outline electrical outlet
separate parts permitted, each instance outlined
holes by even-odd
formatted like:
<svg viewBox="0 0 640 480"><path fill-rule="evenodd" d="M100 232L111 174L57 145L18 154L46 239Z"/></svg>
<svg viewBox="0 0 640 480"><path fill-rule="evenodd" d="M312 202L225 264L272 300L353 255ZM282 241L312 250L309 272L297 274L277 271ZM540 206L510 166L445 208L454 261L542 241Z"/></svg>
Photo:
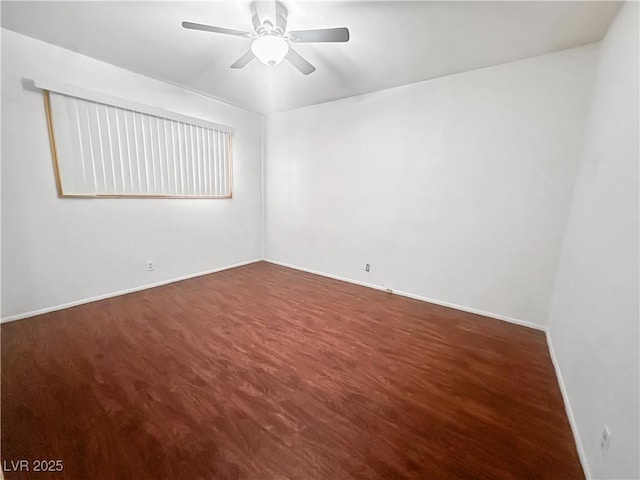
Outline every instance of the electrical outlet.
<svg viewBox="0 0 640 480"><path fill-rule="evenodd" d="M154 271L154 262L150 260L146 262L147 271Z"/></svg>
<svg viewBox="0 0 640 480"><path fill-rule="evenodd" d="M612 436L610 430L609 430L607 425L605 424L602 432L600 438L600 447L602 454L606 456L607 453L610 445Z"/></svg>
<svg viewBox="0 0 640 480"><path fill-rule="evenodd" d="M368 272L370 271L370 264L367 263L365 266L365 271Z"/></svg>

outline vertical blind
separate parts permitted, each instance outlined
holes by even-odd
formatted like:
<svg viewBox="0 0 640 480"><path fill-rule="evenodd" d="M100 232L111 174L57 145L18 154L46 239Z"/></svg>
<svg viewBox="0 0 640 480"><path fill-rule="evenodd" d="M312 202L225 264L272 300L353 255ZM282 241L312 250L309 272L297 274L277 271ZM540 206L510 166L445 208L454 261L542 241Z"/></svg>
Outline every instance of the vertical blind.
<svg viewBox="0 0 640 480"><path fill-rule="evenodd" d="M45 105L47 109L52 146L57 172L58 187L62 196L134 196L230 198L231 194L231 133L205 121L181 116L176 119L51 91L45 91Z"/></svg>

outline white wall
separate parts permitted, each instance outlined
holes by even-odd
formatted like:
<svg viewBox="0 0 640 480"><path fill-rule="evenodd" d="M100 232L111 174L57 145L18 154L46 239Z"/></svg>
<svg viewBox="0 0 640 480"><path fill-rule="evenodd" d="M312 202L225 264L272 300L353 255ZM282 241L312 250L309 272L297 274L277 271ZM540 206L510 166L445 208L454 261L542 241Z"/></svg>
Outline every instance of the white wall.
<svg viewBox="0 0 640 480"><path fill-rule="evenodd" d="M545 325L590 97L597 46L588 46L269 116L266 121L266 258L539 325ZM363 270L365 263L371 263L371 273Z"/></svg>
<svg viewBox="0 0 640 480"><path fill-rule="evenodd" d="M37 40L2 29L2 317L6 318L25 313L262 257L262 117ZM30 86L28 79L43 77L231 126L236 129L234 144L234 198L230 200L57 199L42 94ZM145 260L155 260L156 272L145 271Z"/></svg>
<svg viewBox="0 0 640 480"><path fill-rule="evenodd" d="M567 227L550 318L550 336L590 470L593 478L639 479L639 366L638 250L639 246L638 226L639 96L638 2L626 2L601 46L592 107L588 120L585 148L582 155ZM600 454L599 439L605 422L613 435L607 457Z"/></svg>

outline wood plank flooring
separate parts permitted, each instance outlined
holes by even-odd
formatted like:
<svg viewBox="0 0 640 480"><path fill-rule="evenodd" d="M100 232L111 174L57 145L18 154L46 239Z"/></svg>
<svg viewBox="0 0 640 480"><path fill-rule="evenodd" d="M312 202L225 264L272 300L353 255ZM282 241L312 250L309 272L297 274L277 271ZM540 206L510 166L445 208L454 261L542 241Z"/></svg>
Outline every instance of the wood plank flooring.
<svg viewBox="0 0 640 480"><path fill-rule="evenodd" d="M205 480L472 479L579 479L583 477L543 332L269 264L259 263L2 325L1 457L5 460L63 459L64 472L47 474L5 472L5 479L39 478L97 480Z"/></svg>

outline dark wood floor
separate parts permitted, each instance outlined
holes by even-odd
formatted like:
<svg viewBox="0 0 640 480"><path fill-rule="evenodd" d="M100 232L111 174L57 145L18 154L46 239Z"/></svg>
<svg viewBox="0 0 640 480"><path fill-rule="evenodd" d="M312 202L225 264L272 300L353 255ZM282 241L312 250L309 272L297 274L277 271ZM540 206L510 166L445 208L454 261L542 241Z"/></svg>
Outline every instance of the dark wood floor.
<svg viewBox="0 0 640 480"><path fill-rule="evenodd" d="M5 473L6 480L17 478L170 480L215 479L295 480L386 479L577 479L583 477L543 333L534 330L265 263L256 264L2 325L2 460L62 459L63 474Z"/></svg>

